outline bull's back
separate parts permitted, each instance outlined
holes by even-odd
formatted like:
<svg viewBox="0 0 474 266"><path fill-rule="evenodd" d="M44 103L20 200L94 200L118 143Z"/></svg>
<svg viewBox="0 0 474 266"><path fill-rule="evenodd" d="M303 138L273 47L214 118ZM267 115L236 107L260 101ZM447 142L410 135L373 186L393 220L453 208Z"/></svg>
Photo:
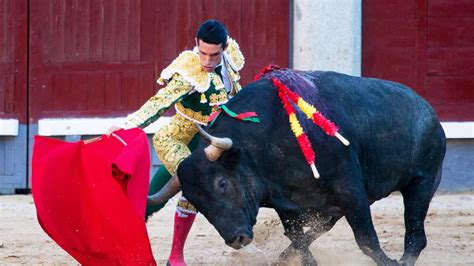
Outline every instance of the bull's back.
<svg viewBox="0 0 474 266"><path fill-rule="evenodd" d="M378 79L361 78L330 72L317 73L319 81L319 95L327 105L328 110L334 116L333 120L337 123L341 130L351 141L351 148L358 157L364 175L367 180L367 189L374 195L384 195L405 185L414 177L427 176L433 179L439 169L445 152L445 136L437 117L431 106L412 90L402 84Z"/></svg>

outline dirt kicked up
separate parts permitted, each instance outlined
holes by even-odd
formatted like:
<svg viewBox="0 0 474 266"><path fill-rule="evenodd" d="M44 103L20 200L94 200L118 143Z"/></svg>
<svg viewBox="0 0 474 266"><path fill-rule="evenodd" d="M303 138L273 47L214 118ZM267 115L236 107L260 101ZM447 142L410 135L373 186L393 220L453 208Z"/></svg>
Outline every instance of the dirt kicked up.
<svg viewBox="0 0 474 266"><path fill-rule="evenodd" d="M226 245L217 232L202 215L198 215L189 237L184 254L189 265L269 265L277 262L279 253L287 247L290 242L283 234L283 229L275 212L270 209L261 209L254 230L254 240L250 245L240 250L234 250ZM428 245L421 254L416 265L474 265L474 193L436 195L431 204L425 224L428 241ZM45 264L50 265L71 265L78 264L45 234L38 224L32 197L15 195L16 196L0 196L0 265L22 264L31 265ZM319 265L374 265L373 261L359 250L355 242L352 231L343 217L333 229L314 242L311 249ZM403 252L404 230L402 197L397 193L387 198L375 203L371 208L375 226L382 246L390 257L399 259ZM173 218L177 198L173 198L162 211L152 217L147 225L154 255L159 265L165 265L172 239ZM298 265L298 261L294 261L293 265Z"/></svg>

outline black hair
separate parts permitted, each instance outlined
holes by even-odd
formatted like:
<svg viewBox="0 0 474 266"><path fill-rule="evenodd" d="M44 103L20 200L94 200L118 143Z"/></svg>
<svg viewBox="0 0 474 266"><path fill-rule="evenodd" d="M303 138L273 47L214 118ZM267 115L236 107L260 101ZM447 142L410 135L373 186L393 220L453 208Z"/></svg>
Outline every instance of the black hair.
<svg viewBox="0 0 474 266"><path fill-rule="evenodd" d="M196 38L210 44L221 44L222 47L225 48L227 41L228 37L228 33L226 28L224 24L217 20L211 19L202 23L198 29L196 34Z"/></svg>

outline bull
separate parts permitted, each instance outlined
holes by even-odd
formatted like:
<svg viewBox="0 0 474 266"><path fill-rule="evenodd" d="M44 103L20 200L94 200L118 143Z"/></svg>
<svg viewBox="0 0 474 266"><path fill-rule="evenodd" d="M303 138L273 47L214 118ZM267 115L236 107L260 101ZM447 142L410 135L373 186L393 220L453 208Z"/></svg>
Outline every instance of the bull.
<svg viewBox="0 0 474 266"><path fill-rule="evenodd" d="M435 113L430 105L412 90L401 84L385 80L355 77L333 72L308 72L289 70L276 70L266 74L259 80L248 85L227 104L228 109L238 112L256 111L261 123L242 122L230 116L220 115L212 126L202 133L212 144L202 141L194 152L178 166L177 172L184 195L210 222L229 246L238 249L250 243L253 237L252 231L260 207L274 208L282 222L285 234L292 243L279 256L284 259L299 254L302 264L317 264L308 247L314 240L332 228L340 218L345 217L352 230L359 248L379 265L414 264L427 243L424 222L431 200L440 182L442 163L446 148L445 134ZM317 127L301 113L296 114L316 153L316 165L321 177L316 179L307 163L289 126L288 117L282 106L275 87L269 78L277 78L317 108L328 118L338 125L340 133L350 141L350 145L346 146ZM389 258L381 248L371 217L370 205L398 190L403 195L405 228L404 253L398 262Z"/></svg>

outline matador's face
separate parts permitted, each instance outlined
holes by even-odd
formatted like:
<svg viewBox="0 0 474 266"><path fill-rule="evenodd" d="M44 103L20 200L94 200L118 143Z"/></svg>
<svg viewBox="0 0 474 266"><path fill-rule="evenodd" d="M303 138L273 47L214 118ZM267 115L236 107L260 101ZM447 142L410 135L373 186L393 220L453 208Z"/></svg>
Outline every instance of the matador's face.
<svg viewBox="0 0 474 266"><path fill-rule="evenodd" d="M213 44L207 43L201 40L196 39L196 44L198 48L199 56L201 64L202 67L204 71L209 72L213 71L216 66L221 62L224 50L226 49L219 44Z"/></svg>

